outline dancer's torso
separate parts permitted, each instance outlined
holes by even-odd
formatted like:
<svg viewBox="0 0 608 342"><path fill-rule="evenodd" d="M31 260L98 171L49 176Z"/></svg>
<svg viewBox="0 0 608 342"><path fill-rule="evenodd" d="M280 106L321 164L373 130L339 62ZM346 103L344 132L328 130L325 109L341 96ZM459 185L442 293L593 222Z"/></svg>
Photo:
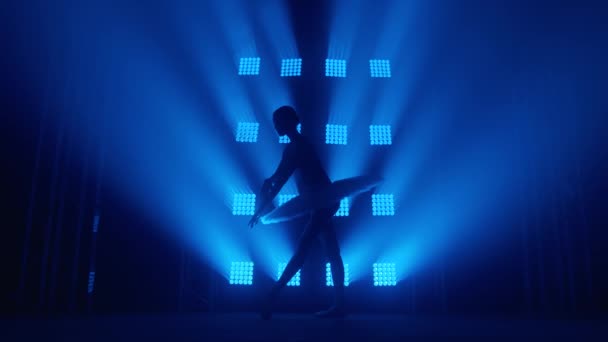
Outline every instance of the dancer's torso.
<svg viewBox="0 0 608 342"><path fill-rule="evenodd" d="M331 184L331 181L326 172L312 144L304 137L300 137L290 143L286 148L288 154L295 167L294 175L299 193L301 194L318 190Z"/></svg>

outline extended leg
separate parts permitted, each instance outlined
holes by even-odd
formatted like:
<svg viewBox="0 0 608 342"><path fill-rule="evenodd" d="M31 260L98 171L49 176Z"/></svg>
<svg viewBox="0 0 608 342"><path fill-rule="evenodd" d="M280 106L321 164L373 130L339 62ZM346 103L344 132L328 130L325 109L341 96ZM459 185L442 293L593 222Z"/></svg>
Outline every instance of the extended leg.
<svg viewBox="0 0 608 342"><path fill-rule="evenodd" d="M314 237L311 231L307 229L300 238L297 246L296 251L292 257L287 264L286 267L281 276L274 286L278 290L277 291L286 286L289 281L298 271L302 266L305 260L307 254L314 240Z"/></svg>
<svg viewBox="0 0 608 342"><path fill-rule="evenodd" d="M334 229L329 225L324 231L322 237L327 256L329 260L331 268L331 272L335 290L335 307L342 309L344 305L344 288L345 274L343 261L340 253L340 249Z"/></svg>
<svg viewBox="0 0 608 342"><path fill-rule="evenodd" d="M307 254L315 238L315 233L309 226L299 239L298 245L294 254L288 263L281 276L277 282L273 286L270 293L264 308L263 309L261 315L263 319L269 319L271 315L272 305L282 288L284 288L289 281L298 271L302 266L305 260Z"/></svg>

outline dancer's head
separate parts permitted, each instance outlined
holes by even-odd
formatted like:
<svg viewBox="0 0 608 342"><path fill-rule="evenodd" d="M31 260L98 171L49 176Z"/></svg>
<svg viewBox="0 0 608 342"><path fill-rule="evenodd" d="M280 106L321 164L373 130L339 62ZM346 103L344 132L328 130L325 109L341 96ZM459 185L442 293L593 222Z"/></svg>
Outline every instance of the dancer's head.
<svg viewBox="0 0 608 342"><path fill-rule="evenodd" d="M276 130L279 135L280 136L296 134L297 132L297 126L300 122L298 117L294 108L289 106L283 106L274 111L273 116L273 122Z"/></svg>

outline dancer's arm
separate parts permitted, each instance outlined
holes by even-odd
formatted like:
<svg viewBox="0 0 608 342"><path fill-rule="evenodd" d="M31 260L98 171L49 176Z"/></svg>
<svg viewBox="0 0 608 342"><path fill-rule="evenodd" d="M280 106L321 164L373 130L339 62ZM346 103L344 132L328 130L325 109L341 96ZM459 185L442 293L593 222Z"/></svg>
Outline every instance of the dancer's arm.
<svg viewBox="0 0 608 342"><path fill-rule="evenodd" d="M268 183L269 190L268 195L269 196L268 200L271 201L277 195L280 190L284 185L295 170L296 162L296 157L295 152L291 146L284 150L282 158L280 163L275 172L271 177L266 180L265 184Z"/></svg>
<svg viewBox="0 0 608 342"><path fill-rule="evenodd" d="M288 146L284 151L282 157L281 162L272 176L265 180L258 197L260 201L256 201L257 205L256 211L251 220L249 225L252 227L257 223L264 210L270 202L271 202L281 189L295 170L296 166L295 152L291 146Z"/></svg>

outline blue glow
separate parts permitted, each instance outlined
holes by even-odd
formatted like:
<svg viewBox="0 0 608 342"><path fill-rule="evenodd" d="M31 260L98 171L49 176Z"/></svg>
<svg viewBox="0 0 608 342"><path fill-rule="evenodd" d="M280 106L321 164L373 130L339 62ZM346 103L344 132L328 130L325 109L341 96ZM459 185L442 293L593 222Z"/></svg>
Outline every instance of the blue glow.
<svg viewBox="0 0 608 342"><path fill-rule="evenodd" d="M239 142L249 143L253 143L257 142L258 138L259 127L259 123L255 122L239 122L238 124L236 137L236 141Z"/></svg>
<svg viewBox="0 0 608 342"><path fill-rule="evenodd" d="M346 60L328 59L326 59L325 75L328 77L342 77L342 78L346 77Z"/></svg>
<svg viewBox="0 0 608 342"><path fill-rule="evenodd" d="M394 203L394 198L393 194L372 194L372 212L373 216L395 216Z"/></svg>
<svg viewBox="0 0 608 342"><path fill-rule="evenodd" d="M368 217L360 217L356 220L349 220L348 231L349 234L345 234L343 239L340 244L341 253L343 260L348 260L350 267L350 281L361 280L368 276L372 276L372 268L370 267L376 260L383 260L398 261L401 259L392 259L383 256L383 252L387 244L387 234L392 233L391 227L402 227L401 223L397 221L397 216L387 217L382 220L370 216ZM396 236L392 235L388 240L395 240ZM395 223L390 221L395 219Z"/></svg>
<svg viewBox="0 0 608 342"><path fill-rule="evenodd" d="M391 129L391 125L369 125L370 133L370 145L392 145Z"/></svg>
<svg viewBox="0 0 608 342"><path fill-rule="evenodd" d="M252 285L253 281L253 274L254 262L232 262L230 270L229 283L232 285Z"/></svg>
<svg viewBox="0 0 608 342"><path fill-rule="evenodd" d="M394 263L373 263L373 276L374 286L395 286L397 282L396 271L396 267Z"/></svg>
<svg viewBox="0 0 608 342"><path fill-rule="evenodd" d="M298 271L290 280L287 284L287 286L300 286L301 274L299 269ZM287 265L287 263L280 263L278 267L277 277L277 281L280 278L284 271Z"/></svg>
<svg viewBox="0 0 608 342"><path fill-rule="evenodd" d="M347 145L347 125L326 124L326 144L330 144Z"/></svg>
<svg viewBox="0 0 608 342"><path fill-rule="evenodd" d="M293 253L292 243L288 237L286 228L280 224L270 229L259 229L251 234L243 234L246 229L243 224L237 226L236 230L241 232L233 232L236 234L248 235L249 245L243 248L251 252L250 258L256 262L256 270L263 273L270 278L274 279L276 275L278 263L289 259Z"/></svg>
<svg viewBox="0 0 608 342"><path fill-rule="evenodd" d="M292 57L300 55L297 46L290 14L289 15L288 2L280 0L272 0L261 3L246 2L247 3L256 4L258 9L259 20L258 24L262 26L264 34L268 39L269 46L267 50L273 53L273 57L280 58ZM273 267L273 275L274 273L274 265Z"/></svg>
<svg viewBox="0 0 608 342"><path fill-rule="evenodd" d="M291 142L289 137L286 135L279 137L279 142L283 144L286 144ZM298 124L297 127L298 132L301 133L301 124Z"/></svg>
<svg viewBox="0 0 608 342"><path fill-rule="evenodd" d="M349 216L349 199L347 198L345 198L340 201L340 207L336 213L335 216L342 217Z"/></svg>
<svg viewBox="0 0 608 342"><path fill-rule="evenodd" d="M297 196L296 194L280 194L278 197L278 205L280 206Z"/></svg>
<svg viewBox="0 0 608 342"><path fill-rule="evenodd" d="M259 75L260 69L260 63L261 59L258 57L253 57L251 58L242 58L240 59L239 70L238 74L241 75Z"/></svg>
<svg viewBox="0 0 608 342"><path fill-rule="evenodd" d="M317 49L311 53L348 62L348 79L324 79L322 58L300 72L303 77L317 68L323 95L305 109L319 108L321 113L303 112L312 132L327 123L341 123L349 129L348 148L330 148L321 155L333 180L370 171L386 175L386 182L375 192L392 194L400 215L380 217L353 212L344 233L343 254L350 264L351 280L371 275L373 261L395 261L398 280L415 270L432 264L444 248L488 246L495 236L480 236L478 229L498 234L498 229L485 230L486 215L509 214L504 208L519 206L524 198L550 199L574 186L560 177L586 175L585 163L599 151L592 145L600 128L589 115L605 105L595 91L592 65L587 63L584 70L576 70L576 50L558 42L546 50L524 41L521 52L497 39L489 46L468 31L475 28L466 25L464 32L445 32L458 27L450 13L425 2L392 1L392 7L356 0L327 1L328 12L323 24L329 44L327 52ZM46 95L51 103L60 100L74 132L74 161L83 155L96 159L87 146L97 146L98 137L103 149L103 181L121 198L161 229L166 237L184 245L228 280L232 260L254 260L256 269L274 279L278 262L285 261L293 253L294 238L284 226L247 233L245 216L233 216L233 193L251 193L275 168L280 155L269 114L280 105L303 103L303 97L292 98L292 92L300 93L302 77L291 79L280 76L282 58L301 57L293 37L289 1L273 1L272 6L242 6L244 1L198 2L196 8L183 4L157 7L151 4L133 10L133 16L115 10L92 14L82 5L56 16L45 13L34 23L15 19L16 33L38 32L37 23L44 23L45 33L23 36L33 42L15 45L14 56L36 56L38 47L54 46L67 28L77 28L87 21L87 29L71 33L68 46L57 46L59 62L27 75L33 92L46 82L43 75L70 75L60 87L78 92L64 98L61 92ZM392 148L371 148L367 130L370 124L392 124ZM238 122L260 122L257 145L234 143ZM370 78L373 57L389 60L390 78ZM240 57L256 57L256 73L264 77L239 76ZM555 57L539 66L538 58L520 59L505 58L505 53ZM48 128L63 127L64 117L50 115ZM39 58L25 58L22 65L37 70ZM443 44L452 36L473 39L456 44ZM601 60L590 53L580 53L581 61ZM101 31L109 21L114 23L111 36ZM508 34L513 33L492 28L486 33ZM399 63L392 78L391 62ZM426 16L443 19L430 24ZM509 70L523 70L504 77ZM574 68L559 68L566 62ZM164 11L162 21L155 15Z"/></svg>
<svg viewBox="0 0 608 342"><path fill-rule="evenodd" d="M302 59L297 58L299 59L284 59L282 60L281 71L281 77L288 77L301 76L302 60Z"/></svg>
<svg viewBox="0 0 608 342"><path fill-rule="evenodd" d="M331 272L331 264L327 262L326 267L326 286L334 286L333 278ZM345 286L349 286L350 282L350 275L349 266L348 264L344 264L344 270L345 274L344 283Z"/></svg>
<svg viewBox="0 0 608 342"><path fill-rule="evenodd" d="M391 78L390 61L388 60L370 60L370 69L371 77L378 78Z"/></svg>
<svg viewBox="0 0 608 342"><path fill-rule="evenodd" d="M233 203L232 214L236 216L252 216L255 212L255 206L256 194L242 194L238 193L233 196Z"/></svg>

